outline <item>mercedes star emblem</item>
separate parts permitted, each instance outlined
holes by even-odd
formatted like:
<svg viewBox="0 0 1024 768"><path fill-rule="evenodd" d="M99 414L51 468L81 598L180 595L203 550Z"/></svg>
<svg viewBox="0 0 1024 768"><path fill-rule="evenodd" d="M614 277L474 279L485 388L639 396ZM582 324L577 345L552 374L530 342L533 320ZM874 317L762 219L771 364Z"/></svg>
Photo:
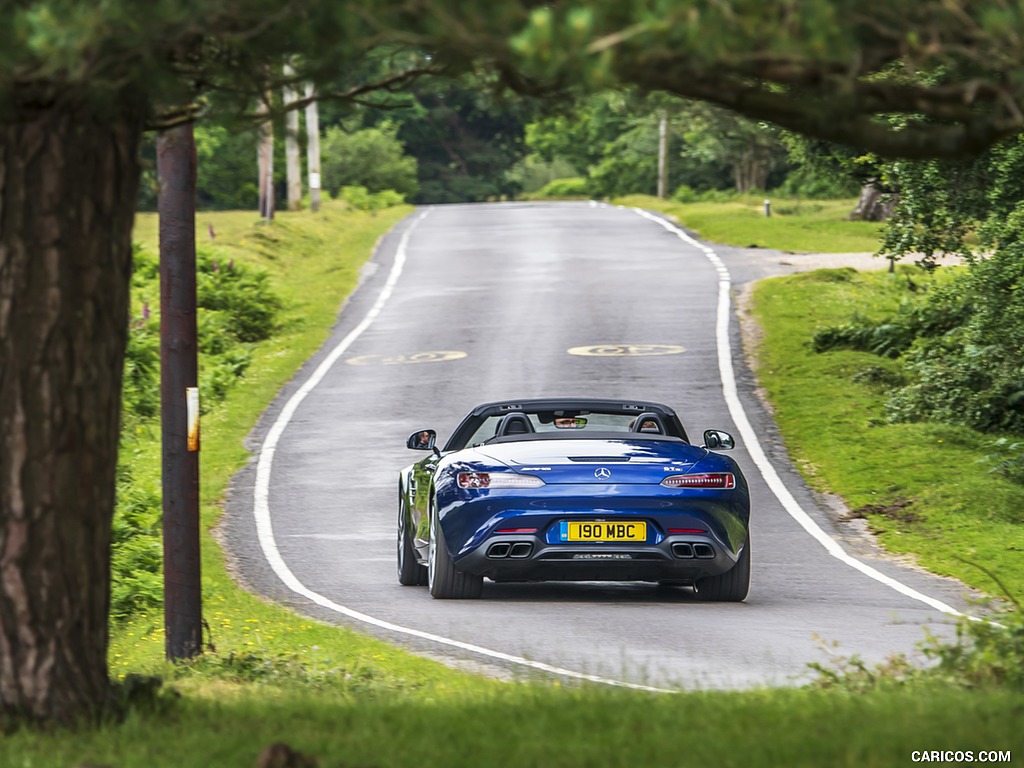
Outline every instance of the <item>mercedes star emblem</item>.
<svg viewBox="0 0 1024 768"><path fill-rule="evenodd" d="M596 478L606 480L611 477L611 473L609 469L602 467L595 470L594 474Z"/></svg>

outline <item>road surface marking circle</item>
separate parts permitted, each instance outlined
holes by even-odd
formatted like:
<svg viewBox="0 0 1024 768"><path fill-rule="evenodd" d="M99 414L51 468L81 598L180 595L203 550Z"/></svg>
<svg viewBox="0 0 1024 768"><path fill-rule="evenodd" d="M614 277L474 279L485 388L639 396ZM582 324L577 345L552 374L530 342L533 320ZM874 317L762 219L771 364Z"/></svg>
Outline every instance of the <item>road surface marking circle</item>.
<svg viewBox="0 0 1024 768"><path fill-rule="evenodd" d="M367 355L354 357L345 360L346 364L359 366L374 365L388 365L451 361L466 358L467 352L451 350L444 351L429 351L410 354L384 355Z"/></svg>
<svg viewBox="0 0 1024 768"><path fill-rule="evenodd" d="M657 356L678 354L684 352L685 348L679 345L657 344L604 344L574 347L567 350L569 355L604 357L633 356Z"/></svg>

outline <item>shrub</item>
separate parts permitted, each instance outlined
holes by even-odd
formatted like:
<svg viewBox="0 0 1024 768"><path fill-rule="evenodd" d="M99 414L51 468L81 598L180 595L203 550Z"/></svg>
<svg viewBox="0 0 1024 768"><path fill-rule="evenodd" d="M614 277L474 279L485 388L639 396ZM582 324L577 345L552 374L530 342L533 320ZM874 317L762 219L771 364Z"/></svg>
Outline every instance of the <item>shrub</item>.
<svg viewBox="0 0 1024 768"><path fill-rule="evenodd" d="M117 498L112 530L112 572L111 615L116 620L122 620L137 612L151 609L162 604L162 551L161 538L162 504L158 494L147 489L135 480L129 467L123 463L118 466Z"/></svg>
<svg viewBox="0 0 1024 768"><path fill-rule="evenodd" d="M375 193L370 192L363 186L346 186L341 188L339 198L343 200L352 208L359 210L374 211L402 204L406 201L403 195L390 189L386 189Z"/></svg>
<svg viewBox="0 0 1024 768"><path fill-rule="evenodd" d="M676 189L672 196L673 200L680 203L689 203L696 202L699 198L698 193L687 184L680 184Z"/></svg>
<svg viewBox="0 0 1024 768"><path fill-rule="evenodd" d="M819 674L813 685L821 688L840 689L859 693L869 690L918 683L938 683L972 689L1004 689L1019 693L1024 692L1024 609L1010 597L1014 610L993 620L975 621L963 616L958 620L955 641L945 643L931 636L920 645L921 653L933 663L924 668L911 664L903 654L896 655L877 665L870 665L856 657L835 659L831 668L816 662L808 665Z"/></svg>
<svg viewBox="0 0 1024 768"><path fill-rule="evenodd" d="M159 332L156 324L146 320L140 320L129 329L125 358L123 386L123 406L126 411L138 417L147 418L156 415L159 409L160 399L159 387L160 345Z"/></svg>
<svg viewBox="0 0 1024 768"><path fill-rule="evenodd" d="M727 190L709 189L699 194L699 202L712 202L717 203L733 201L736 197L736 193L731 190Z"/></svg>
<svg viewBox="0 0 1024 768"><path fill-rule="evenodd" d="M878 323L854 316L849 323L818 330L811 343L817 353L845 346L900 360L907 375L907 384L893 392L885 407L890 421L932 420L972 427L977 430L1019 432L1024 429L1024 243L1005 243L990 258L976 263L948 284L926 291L911 283L918 295L903 300L894 315Z"/></svg>
<svg viewBox="0 0 1024 768"><path fill-rule="evenodd" d="M1016 441L1003 437L989 443L990 452L982 460L993 464L991 472L1000 474L1014 482L1024 484L1024 441Z"/></svg>
<svg viewBox="0 0 1024 768"><path fill-rule="evenodd" d="M201 249L197 255L197 302L199 308L207 310L222 310L223 330L241 342L254 342L269 338L274 329L277 312L280 307L280 300L270 290L268 273L233 264L233 260L225 260L223 254L215 250Z"/></svg>
<svg viewBox="0 0 1024 768"><path fill-rule="evenodd" d="M536 193L536 196L547 198L588 198L589 196L586 179L579 177L556 179L549 182Z"/></svg>
<svg viewBox="0 0 1024 768"><path fill-rule="evenodd" d="M251 352L245 345L235 345L218 355L209 357L201 362L199 380L201 412L206 414L213 404L224 399L227 393L237 380L243 376L252 360Z"/></svg>

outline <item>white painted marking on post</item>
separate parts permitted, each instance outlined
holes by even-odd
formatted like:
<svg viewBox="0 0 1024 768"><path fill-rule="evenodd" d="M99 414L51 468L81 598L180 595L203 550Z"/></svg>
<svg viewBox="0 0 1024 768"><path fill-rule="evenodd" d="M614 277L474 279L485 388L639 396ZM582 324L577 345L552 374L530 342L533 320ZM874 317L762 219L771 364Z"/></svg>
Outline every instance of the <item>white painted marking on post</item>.
<svg viewBox="0 0 1024 768"><path fill-rule="evenodd" d="M753 461L767 484L788 514L813 538L817 541L833 556L850 567L908 597L926 604L939 611L954 616L964 615L948 604L924 594L883 573L850 555L816 523L794 498L767 457L739 399L735 379L729 330L731 302L731 279L727 268L713 249L695 240L673 224L642 209L634 208L635 213L658 224L685 242L701 251L717 270L719 277L718 302L716 320L716 335L720 377L724 396L731 416ZM970 615L971 620L980 620Z"/></svg>
<svg viewBox="0 0 1024 768"><path fill-rule="evenodd" d="M382 629L426 640L498 660L573 679L649 692L672 693L676 691L620 681L570 670L399 625L370 616L339 604L305 586L293 573L283 559L275 540L269 502L270 480L275 452L282 435L302 401L323 379L336 362L377 317L390 297L405 265L407 247L412 232L428 213L424 211L402 235L390 274L376 301L363 319L331 352L287 402L267 434L259 454L256 473L253 510L259 543L268 562L275 573L290 590L325 608L353 619Z"/></svg>

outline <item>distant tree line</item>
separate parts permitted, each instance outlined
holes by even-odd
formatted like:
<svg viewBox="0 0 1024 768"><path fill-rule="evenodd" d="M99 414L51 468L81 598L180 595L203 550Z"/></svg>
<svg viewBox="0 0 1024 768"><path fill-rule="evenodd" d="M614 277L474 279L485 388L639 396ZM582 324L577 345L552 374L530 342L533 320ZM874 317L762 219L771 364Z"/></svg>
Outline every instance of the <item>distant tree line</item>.
<svg viewBox="0 0 1024 768"><path fill-rule="evenodd" d="M780 188L786 194L820 197L856 195L861 181L856 173L843 173L812 159L808 149L795 150L797 140L782 130L717 107L660 94L642 96L625 89L572 98L556 106L499 91L477 77L468 75L455 79L422 79L403 93L374 106L325 104L321 113L322 189L336 197L345 186L364 186L370 193L391 189L416 204L492 201L536 192L554 179L583 178L582 191L595 198L636 193L654 194L656 188L659 117L668 116L668 191L682 196L718 191L746 192ZM208 121L196 125L198 167L197 194L199 207L207 209L255 209L258 196L256 165L258 124ZM152 210L157 205L152 142L142 150L150 160L139 195L140 208ZM278 198L284 197L285 173L283 141L275 142L274 178ZM284 135L283 118L278 114L274 134Z"/></svg>

